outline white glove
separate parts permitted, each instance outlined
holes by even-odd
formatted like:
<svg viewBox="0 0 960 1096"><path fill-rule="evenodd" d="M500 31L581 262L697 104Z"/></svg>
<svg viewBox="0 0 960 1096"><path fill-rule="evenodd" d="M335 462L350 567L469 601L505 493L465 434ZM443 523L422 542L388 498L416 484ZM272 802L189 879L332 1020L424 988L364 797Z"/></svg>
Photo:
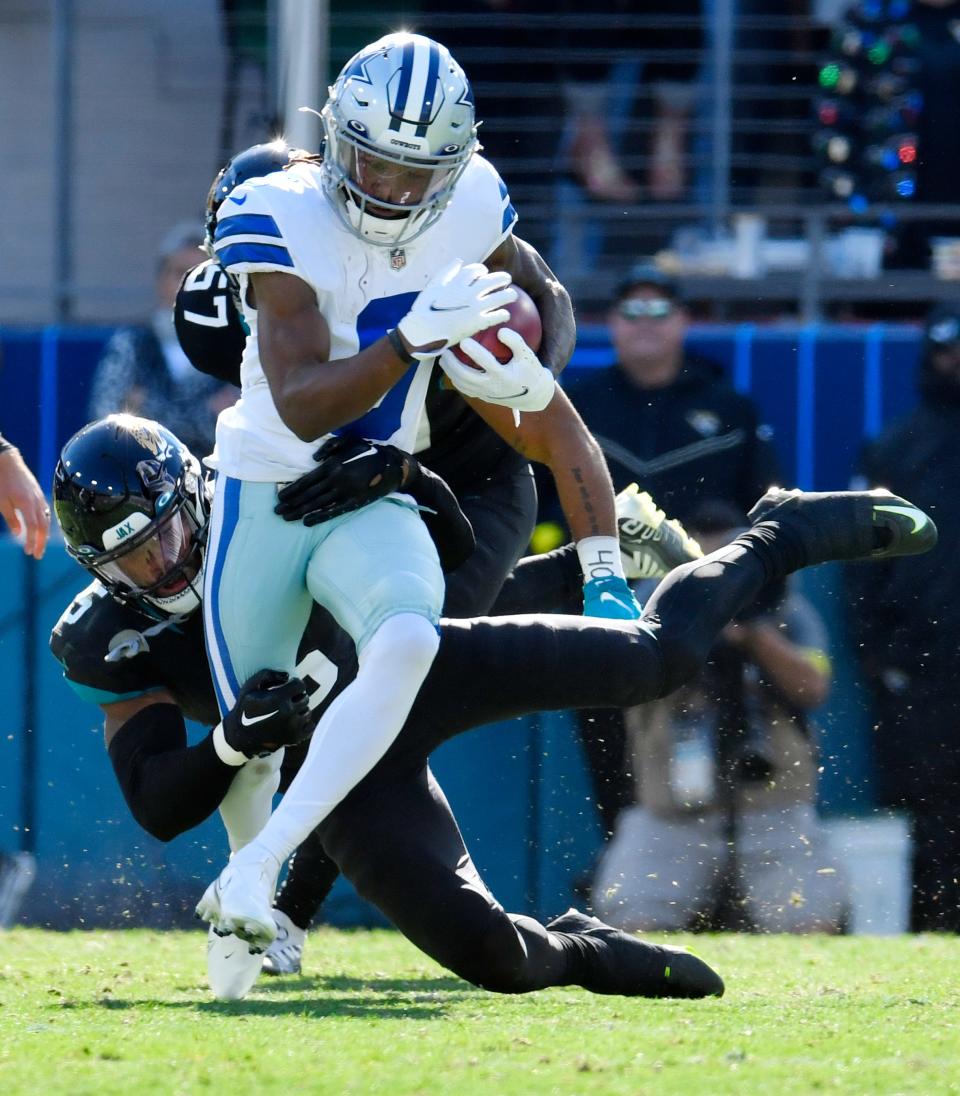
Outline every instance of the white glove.
<svg viewBox="0 0 960 1096"><path fill-rule="evenodd" d="M512 358L506 363L500 362L491 352L473 339L466 339L460 345L460 350L481 368L475 369L459 360L450 349L445 351L439 356L439 364L452 383L462 394L519 411L536 412L543 410L551 401L556 387L556 381L550 370L543 366L533 351L518 332L504 327L497 334L498 339L512 351Z"/></svg>
<svg viewBox="0 0 960 1096"><path fill-rule="evenodd" d="M443 350L493 325L506 322L510 317L505 307L518 297L507 272L491 272L481 263L464 264L459 260L454 260L420 292L408 313L396 327L411 348L411 354L420 360L436 357Z"/></svg>

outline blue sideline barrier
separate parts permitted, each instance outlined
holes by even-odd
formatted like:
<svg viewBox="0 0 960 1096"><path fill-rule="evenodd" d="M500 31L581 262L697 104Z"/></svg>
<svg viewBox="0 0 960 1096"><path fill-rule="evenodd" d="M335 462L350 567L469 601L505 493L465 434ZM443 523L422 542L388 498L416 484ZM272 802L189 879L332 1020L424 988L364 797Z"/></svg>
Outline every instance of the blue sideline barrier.
<svg viewBox="0 0 960 1096"><path fill-rule="evenodd" d="M0 568L7 579L0 590L0 681L7 699L5 725L0 736L0 849L30 848L37 853L40 877L25 906L24 919L53 926L188 923L192 903L226 857L226 844L217 819L167 846L144 835L129 817L110 769L97 710L75 697L46 648L49 629L85 578L54 542L40 565L31 564L9 538L1 538ZM460 819L468 845L490 886L508 909L551 915L570 904L569 882L588 865L601 840L579 746L567 715L551 714L488 727L442 747L433 765ZM861 440L913 405L918 336L913 327L699 327L690 336L691 347L723 364L737 388L753 393L774 431L783 465L797 485L814 489L845 485ZM90 378L109 330L102 329L1 330L0 427L21 449L43 483L49 484L59 445L85 422ZM836 813L870 808L869 723L854 670L844 650L835 572L827 566L807 577L806 588L827 618L836 649L837 684L823 713L821 805ZM336 923L369 923L377 919L346 885L337 884L326 913ZM612 360L601 330L586 328L570 370L596 368Z"/></svg>

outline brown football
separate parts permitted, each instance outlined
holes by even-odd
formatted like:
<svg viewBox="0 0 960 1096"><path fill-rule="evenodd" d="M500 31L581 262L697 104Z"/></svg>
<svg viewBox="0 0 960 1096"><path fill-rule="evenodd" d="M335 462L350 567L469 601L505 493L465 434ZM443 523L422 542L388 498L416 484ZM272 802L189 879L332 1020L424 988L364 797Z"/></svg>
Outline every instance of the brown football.
<svg viewBox="0 0 960 1096"><path fill-rule="evenodd" d="M472 337L502 362L509 361L513 352L496 336L502 328L506 327L518 332L535 353L539 350L542 337L542 327L539 313L533 299L520 287L514 286L517 293L517 299L506 307L511 317L505 323L492 326L476 334ZM474 362L456 346L452 352L465 364L476 367Z"/></svg>

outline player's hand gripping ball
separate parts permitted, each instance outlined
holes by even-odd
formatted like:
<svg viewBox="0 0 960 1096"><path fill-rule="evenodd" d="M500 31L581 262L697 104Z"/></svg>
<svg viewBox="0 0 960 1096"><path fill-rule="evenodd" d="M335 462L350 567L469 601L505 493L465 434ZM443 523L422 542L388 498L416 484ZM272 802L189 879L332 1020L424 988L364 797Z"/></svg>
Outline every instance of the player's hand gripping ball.
<svg viewBox="0 0 960 1096"><path fill-rule="evenodd" d="M519 412L542 412L551 401L556 389L554 374L539 361L538 352L543 335L538 311L532 300L518 289L518 300L504 307L510 313L503 324L492 326L439 355L439 365L453 386L465 396L513 409L515 425L519 426Z"/></svg>
<svg viewBox="0 0 960 1096"><path fill-rule="evenodd" d="M542 328L540 316L536 305L530 296L518 286L514 285L517 295L517 300L504 306L509 314L509 319L505 322L485 329L474 335L473 339L490 352L501 362L505 363L511 359L514 351L498 338L500 330L508 328L519 333L533 352L539 351L542 338ZM452 351L459 361L473 368L479 368L474 361L457 346Z"/></svg>

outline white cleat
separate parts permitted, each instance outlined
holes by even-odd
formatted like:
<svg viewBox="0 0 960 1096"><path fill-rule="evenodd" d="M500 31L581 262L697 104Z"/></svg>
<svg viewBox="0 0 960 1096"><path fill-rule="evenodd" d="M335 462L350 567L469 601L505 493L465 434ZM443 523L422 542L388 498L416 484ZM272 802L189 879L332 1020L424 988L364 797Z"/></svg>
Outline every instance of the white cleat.
<svg viewBox="0 0 960 1096"><path fill-rule="evenodd" d="M267 864L248 851L252 846L248 846L235 855L216 880L209 885L196 908L196 916L210 923L214 930L221 935L234 935L247 942L256 950L263 951L271 944L278 932L271 907L280 866L270 857Z"/></svg>
<svg viewBox="0 0 960 1096"><path fill-rule="evenodd" d="M293 975L301 973L303 950L307 933L296 925L292 921L284 912L274 908L273 916L277 926L277 935L265 953L263 960L263 972L270 975Z"/></svg>
<svg viewBox="0 0 960 1096"><path fill-rule="evenodd" d="M251 950L247 942L233 935L220 936L211 925L208 932L207 951L207 969L209 986L215 998L222 1001L242 1000L253 986L260 972L264 957L262 952Z"/></svg>
<svg viewBox="0 0 960 1096"><path fill-rule="evenodd" d="M647 492L640 492L637 483L628 486L615 497L619 541L625 576L629 580L661 578L677 566L703 557L702 549L677 520L667 518Z"/></svg>

